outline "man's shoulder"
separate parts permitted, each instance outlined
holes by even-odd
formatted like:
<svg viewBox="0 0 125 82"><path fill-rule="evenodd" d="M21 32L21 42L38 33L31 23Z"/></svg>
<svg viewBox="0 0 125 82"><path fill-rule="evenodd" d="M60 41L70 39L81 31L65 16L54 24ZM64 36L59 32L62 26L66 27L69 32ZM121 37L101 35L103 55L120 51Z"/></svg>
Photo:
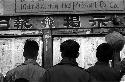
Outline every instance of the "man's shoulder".
<svg viewBox="0 0 125 82"><path fill-rule="evenodd" d="M21 71L27 70L31 70L29 69L34 70L41 72L44 72L46 70L44 68L39 65L27 64L28 65L23 64L25 65L22 64L22 65L16 67L15 71L18 71L23 70Z"/></svg>
<svg viewBox="0 0 125 82"><path fill-rule="evenodd" d="M32 69L40 71L45 71L45 69L38 65L32 65L28 64L26 65L22 64L18 66L17 67L12 69L9 71L8 71L6 75L11 75L15 72L23 70L22 71L24 70L31 69Z"/></svg>
<svg viewBox="0 0 125 82"><path fill-rule="evenodd" d="M14 68L10 70L6 73L6 76L11 75L14 73L17 68Z"/></svg>
<svg viewBox="0 0 125 82"><path fill-rule="evenodd" d="M80 73L87 73L84 68L77 66L65 65L54 65L56 66L52 66L52 67L47 69L46 71L50 72L57 71L61 71L59 70L70 72L70 71Z"/></svg>
<svg viewBox="0 0 125 82"><path fill-rule="evenodd" d="M35 66L31 65L20 65L15 68L11 70L6 73L6 78L7 80L13 77L15 78L17 78L23 75L24 77L26 73L27 75L27 71L31 72L32 75L33 72L39 76L42 76L44 74L46 70L43 68L39 66L33 65ZM15 76L16 76L17 77L15 77Z"/></svg>
<svg viewBox="0 0 125 82"><path fill-rule="evenodd" d="M86 69L87 73L88 72L92 71L96 69L96 66L92 66Z"/></svg>

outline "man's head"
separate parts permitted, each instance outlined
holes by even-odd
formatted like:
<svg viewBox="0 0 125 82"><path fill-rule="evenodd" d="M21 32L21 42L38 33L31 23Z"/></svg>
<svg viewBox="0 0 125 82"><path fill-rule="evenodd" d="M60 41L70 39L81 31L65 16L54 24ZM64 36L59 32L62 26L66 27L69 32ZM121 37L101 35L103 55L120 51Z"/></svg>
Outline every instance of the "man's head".
<svg viewBox="0 0 125 82"><path fill-rule="evenodd" d="M103 43L101 44L97 47L97 49L96 56L98 60L98 61L103 62L107 62L108 63L110 59L111 61L113 54L113 50L111 46L107 43Z"/></svg>
<svg viewBox="0 0 125 82"><path fill-rule="evenodd" d="M73 58L77 58L79 55L79 48L80 46L76 41L72 40L67 40L63 42L63 44L62 42L60 46L60 50L62 53L62 57L65 58L63 57Z"/></svg>
<svg viewBox="0 0 125 82"><path fill-rule="evenodd" d="M125 43L125 39L123 35L118 32L114 31L111 33L110 33L107 35L105 37L106 42L110 44L112 47L114 51L119 52L123 49Z"/></svg>
<svg viewBox="0 0 125 82"><path fill-rule="evenodd" d="M37 42L33 40L26 40L24 47L24 50L23 55L25 58L29 58L32 59L37 58L38 54L39 47Z"/></svg>

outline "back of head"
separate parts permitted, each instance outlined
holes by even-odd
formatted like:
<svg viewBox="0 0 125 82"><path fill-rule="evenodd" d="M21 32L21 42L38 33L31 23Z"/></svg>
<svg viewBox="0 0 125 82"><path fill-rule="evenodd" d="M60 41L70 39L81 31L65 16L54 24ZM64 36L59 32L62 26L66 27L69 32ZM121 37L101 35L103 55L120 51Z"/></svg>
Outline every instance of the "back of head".
<svg viewBox="0 0 125 82"><path fill-rule="evenodd" d="M80 46L76 41L72 40L68 39L70 40L67 40L62 43L61 42L60 49L61 53L62 51L62 57L75 58L76 58L80 55L78 54L79 52L79 48Z"/></svg>
<svg viewBox="0 0 125 82"><path fill-rule="evenodd" d="M111 46L107 43L103 43L101 44L97 47L97 49L96 56L98 60L99 61L103 62L107 62L112 59L113 54L113 50Z"/></svg>
<svg viewBox="0 0 125 82"><path fill-rule="evenodd" d="M125 39L123 35L118 32L114 31L110 33L105 36L105 38L106 42L110 44L115 51L120 52L123 48L125 43Z"/></svg>
<svg viewBox="0 0 125 82"><path fill-rule="evenodd" d="M30 81L24 78L19 78L14 81L15 82L28 82Z"/></svg>
<svg viewBox="0 0 125 82"><path fill-rule="evenodd" d="M30 39L26 40L24 47L24 51L23 56L27 58L33 58L38 56L38 53L39 47L37 42L33 40L28 40Z"/></svg>

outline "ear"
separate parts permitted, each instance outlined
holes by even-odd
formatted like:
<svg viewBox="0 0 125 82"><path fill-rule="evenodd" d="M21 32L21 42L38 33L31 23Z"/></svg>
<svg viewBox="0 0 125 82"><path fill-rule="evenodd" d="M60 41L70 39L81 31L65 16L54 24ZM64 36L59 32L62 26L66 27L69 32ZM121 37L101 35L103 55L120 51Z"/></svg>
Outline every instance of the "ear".
<svg viewBox="0 0 125 82"><path fill-rule="evenodd" d="M23 56L26 57L26 52L23 52Z"/></svg>
<svg viewBox="0 0 125 82"><path fill-rule="evenodd" d="M64 55L64 54L65 53L61 52L61 56L63 59Z"/></svg>
<svg viewBox="0 0 125 82"><path fill-rule="evenodd" d="M79 52L76 53L76 58L80 57L79 56Z"/></svg>

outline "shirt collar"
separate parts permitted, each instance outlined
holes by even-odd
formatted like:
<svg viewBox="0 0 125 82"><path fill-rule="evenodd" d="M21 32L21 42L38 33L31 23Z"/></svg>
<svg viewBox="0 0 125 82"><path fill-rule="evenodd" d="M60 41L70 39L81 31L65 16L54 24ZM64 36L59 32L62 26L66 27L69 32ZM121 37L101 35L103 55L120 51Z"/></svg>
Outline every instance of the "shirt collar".
<svg viewBox="0 0 125 82"><path fill-rule="evenodd" d="M57 65L65 65L66 64L74 66L78 66L78 64L75 60L67 58L63 58L59 64Z"/></svg>
<svg viewBox="0 0 125 82"><path fill-rule="evenodd" d="M106 66L110 66L109 65L108 63L100 62L99 61L94 64L96 65Z"/></svg>
<svg viewBox="0 0 125 82"><path fill-rule="evenodd" d="M39 65L36 61L32 59L29 59L25 61L24 62L22 65L32 64L35 65Z"/></svg>

